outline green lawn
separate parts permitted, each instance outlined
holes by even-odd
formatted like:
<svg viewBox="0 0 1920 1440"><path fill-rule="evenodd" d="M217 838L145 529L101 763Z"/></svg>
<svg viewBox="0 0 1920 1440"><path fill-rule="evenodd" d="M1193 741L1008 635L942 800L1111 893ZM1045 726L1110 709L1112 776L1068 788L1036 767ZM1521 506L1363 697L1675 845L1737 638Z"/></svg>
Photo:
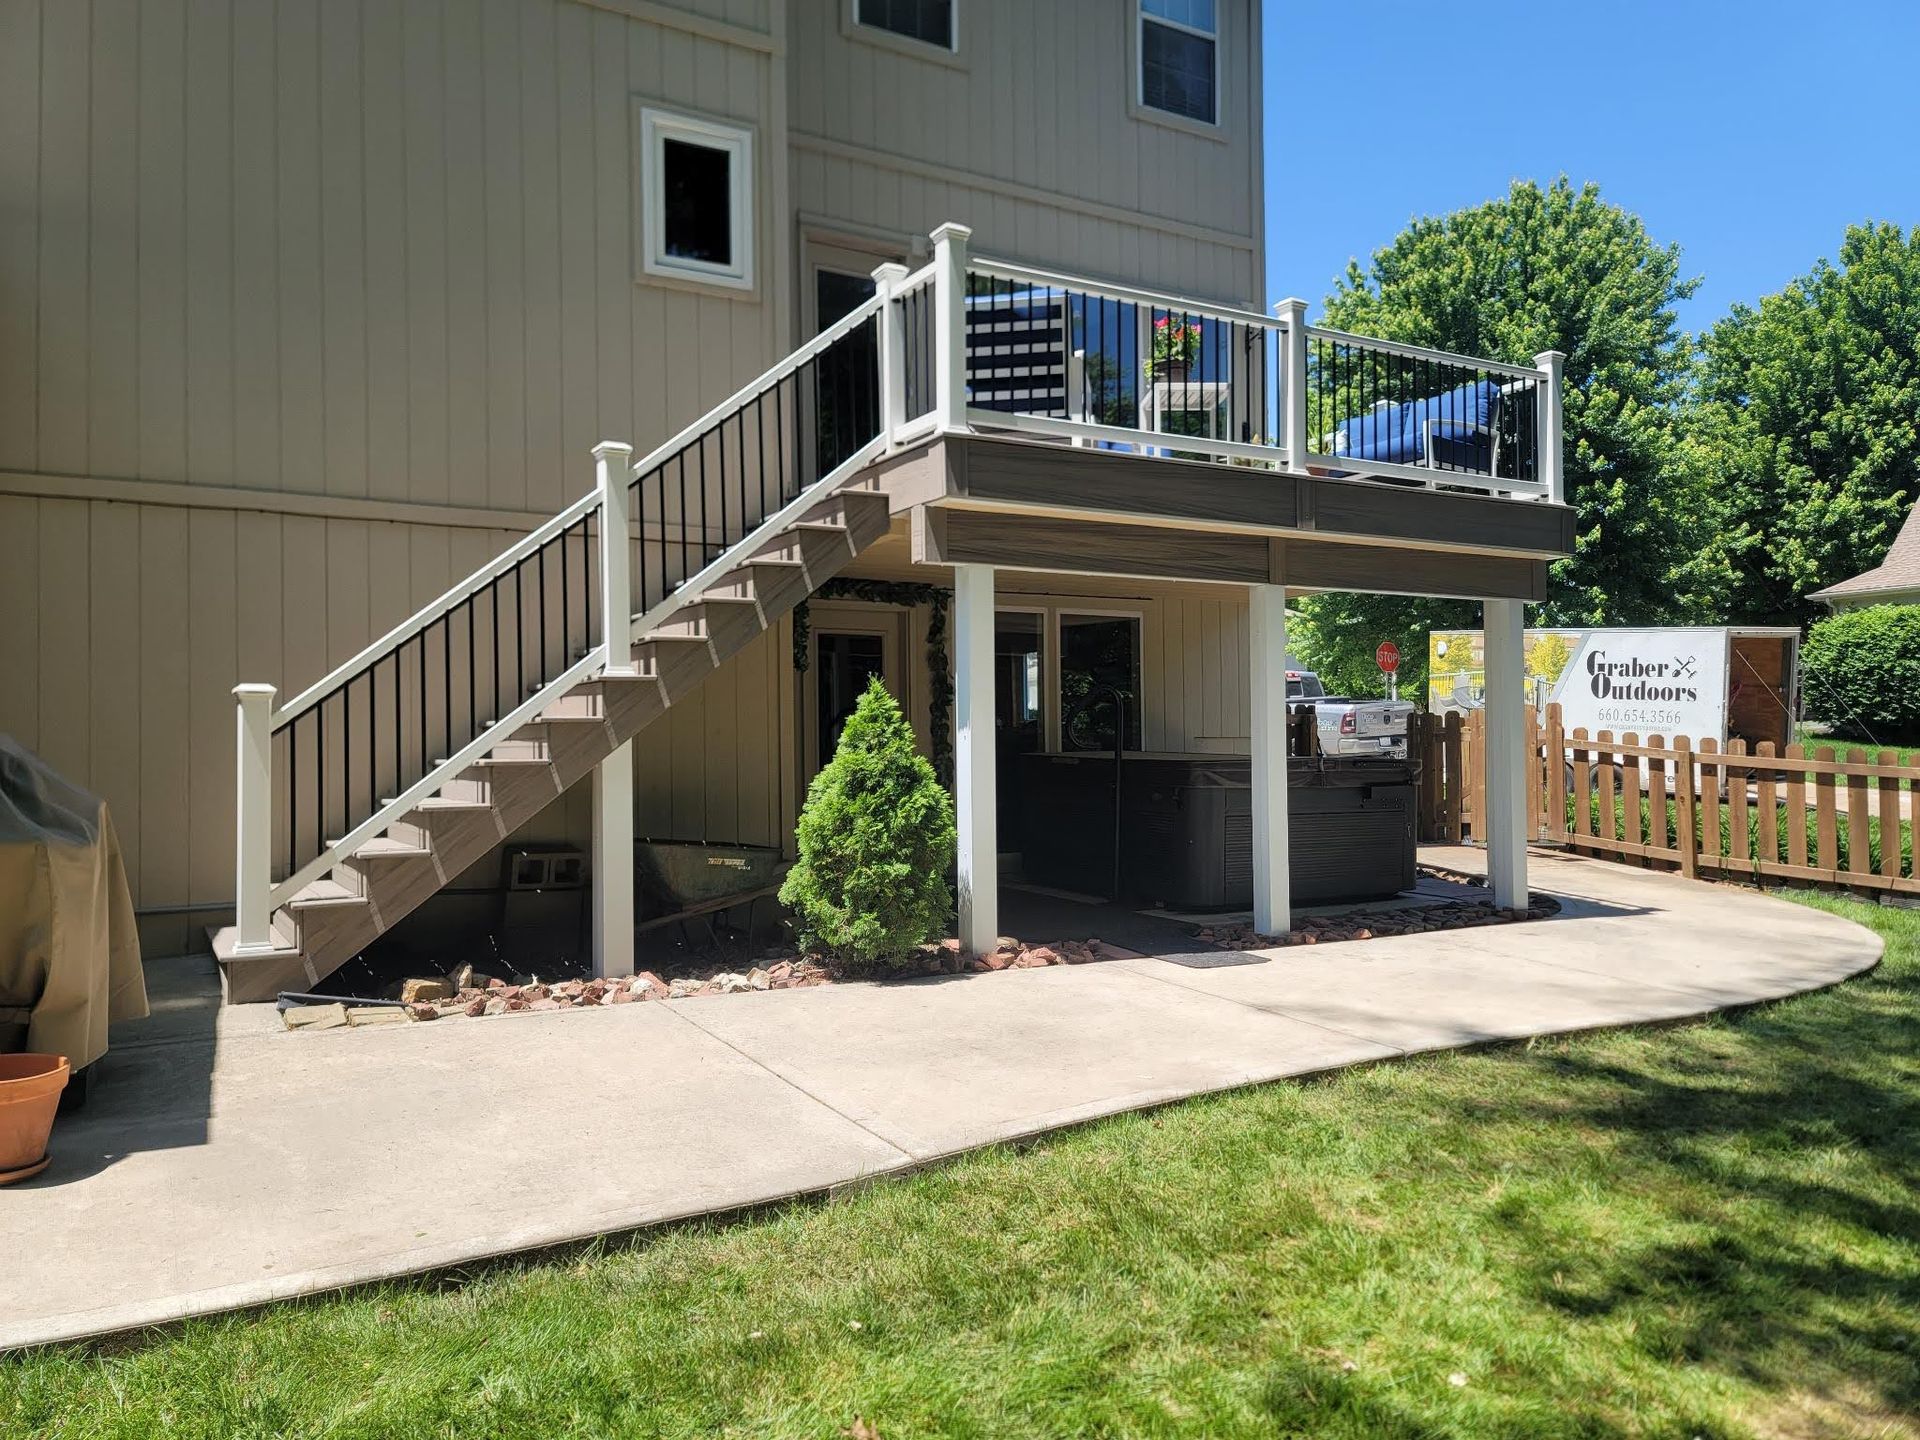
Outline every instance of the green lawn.
<svg viewBox="0 0 1920 1440"><path fill-rule="evenodd" d="M881 1436L1283 1436L1537 1440L1541 1437L1920 1437L1920 916L1835 898L1809 901L1873 924L1890 941L1880 970L1832 991L1705 1023L1441 1056L1224 1096L1102 1123L1021 1151L997 1150L831 1204L662 1233L626 1249L200 1322L130 1347L45 1353L0 1368L0 1436L839 1436L860 1416ZM155 1197L154 1243L165 1243L164 1198Z"/></svg>
<svg viewBox="0 0 1920 1440"><path fill-rule="evenodd" d="M1801 729L1795 732L1795 741L1803 746L1807 755L1812 756L1819 747L1833 748L1838 758L1844 759L1848 751L1855 748L1863 750L1870 759L1876 759L1881 749L1893 749L1898 756L1897 763L1903 766L1920 765L1920 747L1906 746L1889 746L1866 739L1837 733L1820 735Z"/></svg>

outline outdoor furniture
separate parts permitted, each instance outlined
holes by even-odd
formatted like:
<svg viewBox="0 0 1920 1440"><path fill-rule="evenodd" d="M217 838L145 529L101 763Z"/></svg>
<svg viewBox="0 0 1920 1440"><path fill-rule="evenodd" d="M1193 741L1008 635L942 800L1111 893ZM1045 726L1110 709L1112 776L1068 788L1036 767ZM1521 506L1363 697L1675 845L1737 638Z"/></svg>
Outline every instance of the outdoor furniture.
<svg viewBox="0 0 1920 1440"><path fill-rule="evenodd" d="M1334 433L1332 453L1350 459L1496 475L1504 388L1496 381L1484 379L1463 384L1437 395L1399 403L1381 401L1368 412L1342 421Z"/></svg>

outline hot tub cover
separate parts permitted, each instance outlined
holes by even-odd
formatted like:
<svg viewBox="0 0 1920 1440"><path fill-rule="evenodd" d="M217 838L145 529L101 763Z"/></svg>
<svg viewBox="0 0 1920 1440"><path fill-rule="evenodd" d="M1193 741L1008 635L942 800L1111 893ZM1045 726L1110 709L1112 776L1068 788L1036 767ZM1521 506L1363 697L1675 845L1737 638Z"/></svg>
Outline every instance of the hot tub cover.
<svg viewBox="0 0 1920 1440"><path fill-rule="evenodd" d="M0 1052L27 1051L64 1055L76 1071L106 1053L109 1022L141 1018L149 1014L132 903L117 838L105 803L64 779L10 736L0 735Z"/></svg>

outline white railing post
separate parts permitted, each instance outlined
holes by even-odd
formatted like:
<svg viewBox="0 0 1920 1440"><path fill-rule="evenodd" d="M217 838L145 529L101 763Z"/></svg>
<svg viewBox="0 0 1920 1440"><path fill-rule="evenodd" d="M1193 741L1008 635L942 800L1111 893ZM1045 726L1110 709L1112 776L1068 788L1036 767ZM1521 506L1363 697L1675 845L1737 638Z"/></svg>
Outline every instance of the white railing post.
<svg viewBox="0 0 1920 1440"><path fill-rule="evenodd" d="M880 433L891 449L894 436L906 422L904 309L894 301L898 283L910 273L905 265L889 262L874 268L872 274L882 306L877 318L878 386L880 405Z"/></svg>
<svg viewBox="0 0 1920 1440"><path fill-rule="evenodd" d="M277 690L268 684L241 684L232 689L237 701L237 737L235 877L237 945L234 954L260 953L275 949L271 927L272 909L272 703Z"/></svg>
<svg viewBox="0 0 1920 1440"><path fill-rule="evenodd" d="M936 426L941 431L962 430L966 424L966 315L967 255L971 228L948 221L935 228L931 236L934 248Z"/></svg>
<svg viewBox="0 0 1920 1440"><path fill-rule="evenodd" d="M600 502L600 598L606 651L606 673L618 675L636 674L632 663L630 627L634 609L630 577L630 530L628 510L632 447L620 442L602 441L592 449L596 467L596 486Z"/></svg>
<svg viewBox="0 0 1920 1440"><path fill-rule="evenodd" d="M1306 474L1306 457L1309 449L1307 396L1308 342L1306 318L1307 301L1291 296L1274 304L1274 312L1284 327L1280 340L1280 376L1281 434L1278 438L1285 451L1288 472L1296 474Z"/></svg>
<svg viewBox="0 0 1920 1440"><path fill-rule="evenodd" d="M1565 503L1562 406L1563 377L1565 353L1550 350L1536 355L1535 362L1543 378L1536 388L1536 477L1546 490L1548 500L1555 504Z"/></svg>

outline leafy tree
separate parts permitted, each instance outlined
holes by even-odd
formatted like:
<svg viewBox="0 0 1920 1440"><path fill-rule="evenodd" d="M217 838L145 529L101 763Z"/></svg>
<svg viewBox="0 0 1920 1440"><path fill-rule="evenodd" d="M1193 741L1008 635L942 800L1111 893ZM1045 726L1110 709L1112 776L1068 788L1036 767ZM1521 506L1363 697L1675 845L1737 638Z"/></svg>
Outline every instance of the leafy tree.
<svg viewBox="0 0 1920 1440"><path fill-rule="evenodd" d="M1753 307L1738 305L1706 337L1697 397L1690 420L1690 457L1715 500L1716 546L1731 575L1726 603L1732 619L1803 623L1818 611L1806 594L1878 564L1920 488L1920 227L1904 235L1896 225L1849 226L1836 265L1822 259L1812 270Z"/></svg>
<svg viewBox="0 0 1920 1440"><path fill-rule="evenodd" d="M1800 655L1808 710L1833 726L1839 735L1878 744L1909 744L1920 742L1920 605L1880 605L1844 611L1814 623Z"/></svg>
<svg viewBox="0 0 1920 1440"><path fill-rule="evenodd" d="M944 933L953 905L946 877L954 861L955 821L951 799L915 746L912 729L878 677L873 678L843 728L834 757L813 780L797 829L798 860L781 888L779 900L796 910L803 944L821 951L849 972L866 973L894 968L915 958L915 947Z"/></svg>
<svg viewBox="0 0 1920 1440"><path fill-rule="evenodd" d="M1563 408L1567 494L1577 513L1575 554L1552 567L1550 596L1539 617L1547 623L1585 625L1691 619L1703 609L1716 577L1701 565L1703 507L1692 492L1694 472L1679 462L1674 432L1691 364L1690 345L1678 326L1675 305L1693 293L1698 281L1681 277L1679 247L1656 245L1637 216L1606 202L1592 183L1576 189L1564 176L1547 188L1517 180L1505 196L1446 216L1417 219L1364 267L1356 261L1325 305L1325 322L1339 329L1525 365L1549 348L1567 354ZM1363 595L1331 595L1306 599L1307 650L1324 673L1351 674L1381 639L1395 638L1408 660L1403 682L1424 680L1428 629L1479 626L1478 604Z"/></svg>

